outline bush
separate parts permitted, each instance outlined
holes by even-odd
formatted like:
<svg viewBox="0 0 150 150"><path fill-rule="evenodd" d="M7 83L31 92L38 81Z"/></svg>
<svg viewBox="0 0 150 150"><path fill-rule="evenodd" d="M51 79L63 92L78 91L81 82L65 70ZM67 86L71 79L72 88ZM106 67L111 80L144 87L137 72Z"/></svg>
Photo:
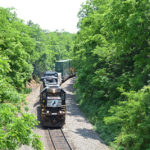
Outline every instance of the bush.
<svg viewBox="0 0 150 150"><path fill-rule="evenodd" d="M115 106L112 106L110 110L109 111L112 115L104 118L106 124L115 124L115 125L119 124L123 127L121 127L121 131L115 139L115 144L116 142L118 146L124 147L124 149L131 150L146 150L150 149L150 135L149 137L150 129L150 86L145 86L145 87L137 92L133 91L129 92L123 92L123 95L127 96L128 100L126 101L119 102L119 105Z"/></svg>

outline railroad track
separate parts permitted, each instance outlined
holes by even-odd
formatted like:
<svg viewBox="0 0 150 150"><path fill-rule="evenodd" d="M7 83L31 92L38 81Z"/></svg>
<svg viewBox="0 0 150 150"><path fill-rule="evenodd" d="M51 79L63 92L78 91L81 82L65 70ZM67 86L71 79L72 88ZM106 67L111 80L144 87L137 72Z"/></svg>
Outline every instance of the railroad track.
<svg viewBox="0 0 150 150"><path fill-rule="evenodd" d="M50 138L50 149L53 150L73 150L67 140L62 130L63 129L48 129L48 131Z"/></svg>

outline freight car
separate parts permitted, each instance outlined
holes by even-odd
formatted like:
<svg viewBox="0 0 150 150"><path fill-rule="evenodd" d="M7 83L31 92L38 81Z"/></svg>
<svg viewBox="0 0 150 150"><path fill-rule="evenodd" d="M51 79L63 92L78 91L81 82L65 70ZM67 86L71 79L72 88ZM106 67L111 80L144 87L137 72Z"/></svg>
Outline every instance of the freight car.
<svg viewBox="0 0 150 150"><path fill-rule="evenodd" d="M48 127L62 127L64 125L65 121L66 108L65 101L65 95L66 95L63 89L62 89L56 85L52 85L54 86L48 86L42 89L40 96L41 110L41 117L43 126Z"/></svg>
<svg viewBox="0 0 150 150"><path fill-rule="evenodd" d="M75 75L75 72L72 64L72 60L70 59L66 60L60 60L55 62L55 71L59 73L61 73L62 80L63 82L69 78Z"/></svg>

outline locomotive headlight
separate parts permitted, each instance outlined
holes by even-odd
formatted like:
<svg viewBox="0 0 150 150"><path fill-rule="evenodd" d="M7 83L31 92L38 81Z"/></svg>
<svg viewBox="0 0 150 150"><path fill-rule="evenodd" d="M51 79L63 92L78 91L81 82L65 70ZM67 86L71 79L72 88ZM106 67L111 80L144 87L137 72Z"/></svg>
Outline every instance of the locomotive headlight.
<svg viewBox="0 0 150 150"><path fill-rule="evenodd" d="M52 93L55 94L56 93L56 89L52 89Z"/></svg>
<svg viewBox="0 0 150 150"><path fill-rule="evenodd" d="M58 112L61 114L64 112L60 111Z"/></svg>
<svg viewBox="0 0 150 150"><path fill-rule="evenodd" d="M59 114L64 114L64 111L61 111L60 109Z"/></svg>

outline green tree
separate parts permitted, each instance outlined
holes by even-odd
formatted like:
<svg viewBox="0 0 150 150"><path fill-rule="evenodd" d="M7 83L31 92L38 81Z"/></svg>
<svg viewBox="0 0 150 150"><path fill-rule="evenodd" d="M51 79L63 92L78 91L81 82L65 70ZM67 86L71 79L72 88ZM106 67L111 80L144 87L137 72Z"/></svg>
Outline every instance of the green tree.
<svg viewBox="0 0 150 150"><path fill-rule="evenodd" d="M111 115L108 111L113 104L115 109L119 101L128 101L126 96L121 94L122 92L118 89L122 89L128 93L133 90L136 92L145 86L149 84L150 65L149 56L149 37L150 33L149 26L149 1L121 0L116 1L114 0L87 0L87 2L82 5L82 9L79 13L79 21L78 25L79 31L76 37L74 49L74 57L75 67L77 74L76 88L80 95L80 100L78 100L82 108L85 112L100 134L104 138L105 142L109 143L115 139L121 133L122 128L117 124L115 125L105 124L103 118ZM132 149L140 149L140 145L132 145ZM130 141L127 140L123 146L130 144ZM126 129L125 134L130 134ZM136 117L132 114L131 119ZM128 109L128 104L125 108ZM127 123L125 128L128 128ZM137 137L142 134L142 132L137 136ZM145 121L146 124L149 123ZM119 140L115 140L119 142Z"/></svg>
<svg viewBox="0 0 150 150"><path fill-rule="evenodd" d="M123 149L137 150L148 149L150 148L150 142L149 144L150 139L149 134L150 128L149 123L150 125L150 100L149 102L150 96L150 86L145 86L145 87L137 92L134 91L126 92L121 93L126 96L127 96L128 100L123 102L119 102L119 105L111 107L110 111L112 116L108 117L105 118L105 122L111 124L120 124L121 128L121 131L115 139L115 141L118 145L123 147Z"/></svg>
<svg viewBox="0 0 150 150"><path fill-rule="evenodd" d="M26 26L22 22L22 21L18 19L12 9L8 9L0 8L0 65L0 119L1 117L0 126L0 149L4 150L9 149L15 150L24 144L29 145L31 142L34 149L42 149L42 145L39 139L39 136L35 135L32 130L38 123L35 117L27 113L23 113L21 109L21 104L25 98L24 94L17 92L22 91L24 87L27 80L31 78L32 72L32 66L30 62L29 52L27 52L27 44L25 47L24 43L26 39L30 39L26 31L21 28L23 28L27 30ZM21 38L23 34L25 38ZM29 42L29 45L32 45L31 42Z"/></svg>

